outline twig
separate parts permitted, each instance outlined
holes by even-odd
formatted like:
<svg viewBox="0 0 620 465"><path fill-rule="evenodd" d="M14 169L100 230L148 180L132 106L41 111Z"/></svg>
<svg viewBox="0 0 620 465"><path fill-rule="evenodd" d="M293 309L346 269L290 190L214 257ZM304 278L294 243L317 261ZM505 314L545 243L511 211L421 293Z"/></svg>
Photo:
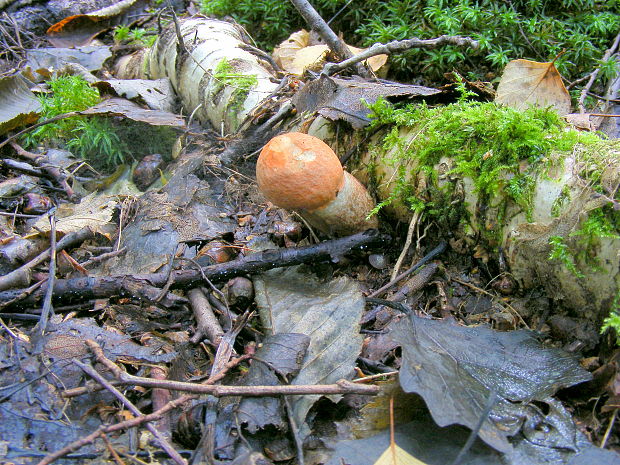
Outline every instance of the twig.
<svg viewBox="0 0 620 465"><path fill-rule="evenodd" d="M105 433L102 433L100 436L101 438L104 442L109 452L112 456L117 465L125 465L124 461L123 461L114 448L112 444Z"/></svg>
<svg viewBox="0 0 620 465"><path fill-rule="evenodd" d="M123 247L121 249L101 254L83 262L79 265L85 268L91 265L114 257L122 254L126 252L127 248Z"/></svg>
<svg viewBox="0 0 620 465"><path fill-rule="evenodd" d="M408 230L405 244L398 258L391 275L391 280L394 280L398 274L398 273L410 247L412 242L414 230L420 219L420 210L416 210L413 215L408 227Z"/></svg>
<svg viewBox="0 0 620 465"><path fill-rule="evenodd" d="M8 212L0 212L0 216L4 216L18 218L37 218L41 216L41 215L20 214L16 213Z"/></svg>
<svg viewBox="0 0 620 465"><path fill-rule="evenodd" d="M197 286L203 278L203 274L213 282L222 282L239 275L248 275L279 267L329 261L340 257L360 247L364 247L366 251L380 248L387 244L390 238L374 230L324 242L316 245L284 249L270 250L244 257L225 263L208 266L202 269L202 273L192 269L173 271L174 281L173 288L188 288ZM152 274L109 276L85 277L57 280L54 295L55 302L69 298L74 299L88 299L105 298L116 295L131 295L132 283L137 288L144 287L145 283L155 286L165 285L167 273L154 273ZM24 299L20 301L20 305L33 305L40 301L45 292L46 286L44 283L40 288ZM14 300L16 296L24 293L22 288L0 292L0 308L3 302ZM5 277L0 277L1 284Z"/></svg>
<svg viewBox="0 0 620 465"><path fill-rule="evenodd" d="M588 93L593 85L600 72L601 68L600 66L591 73L588 81L582 90L578 102L578 106L580 113L586 113L584 103ZM607 61L616 51L620 43L620 32L615 38L613 43L611 47L606 51L601 60L603 62Z"/></svg>
<svg viewBox="0 0 620 465"><path fill-rule="evenodd" d="M212 309L206 296L199 288L194 288L189 291L187 295L193 312L196 319L197 326L196 333L190 339L191 343L197 344L205 334L214 346L218 347L223 336L224 332Z"/></svg>
<svg viewBox="0 0 620 465"><path fill-rule="evenodd" d="M97 360L112 372L116 378L126 383L146 387L160 388L202 394L209 394L216 397L231 396L243 396L254 397L282 395L296 395L319 394L325 395L350 393L365 394L376 394L380 389L376 386L359 386L343 379L335 384L325 385L290 385L268 386L230 386L206 384L198 384L166 380L156 380L130 375L122 370L105 356L100 346L95 341L85 340L86 344L96 356ZM251 356L240 356L246 359ZM209 380L216 377L212 376Z"/></svg>
<svg viewBox="0 0 620 465"><path fill-rule="evenodd" d="M41 313L39 321L37 325L39 333L42 334L45 332L50 315L53 315L52 300L56 271L56 257L57 253L56 246L56 223L55 212L56 208L54 207L48 214L48 218L50 222L50 261L47 284L47 288Z"/></svg>
<svg viewBox="0 0 620 465"><path fill-rule="evenodd" d="M353 54L346 45L334 32L307 0L290 0L309 26L318 32L318 33L331 50L335 52L341 59L348 60L352 58ZM351 64L355 65L355 69L358 75L368 78L370 74L364 66L360 62L364 60L359 60Z"/></svg>
<svg viewBox="0 0 620 465"><path fill-rule="evenodd" d="M297 459L297 463L300 465L305 465L303 447L303 442L299 434L299 429L295 420L290 400L288 396L283 396L283 398L287 416L296 447Z"/></svg>
<svg viewBox="0 0 620 465"><path fill-rule="evenodd" d="M477 41L467 37L443 35L434 39L423 40L415 38L398 41L393 41L386 44L376 43L364 51L339 63L327 63L324 67L322 73L330 76L345 69L350 66L354 65L376 55L397 53L408 50L412 48L426 48L430 49L449 44L460 46L466 46L474 48L478 48L479 45Z"/></svg>
<svg viewBox="0 0 620 465"><path fill-rule="evenodd" d="M607 428L605 432L604 436L601 441L600 448L604 448L606 445L617 415L618 411L617 407L613 412L612 417L611 417Z"/></svg>
<svg viewBox="0 0 620 465"><path fill-rule="evenodd" d="M79 197L72 188L68 185L66 176L57 168L49 165L44 162L48 159L44 156L27 151L13 141L10 141L10 144L16 152L18 156L25 158L32 162L36 166L40 168L59 184L71 202L77 202ZM0 144L1 148L10 138L1 143Z"/></svg>
<svg viewBox="0 0 620 465"><path fill-rule="evenodd" d="M81 368L86 373L98 382L114 395L127 409L137 417L143 415L138 408L104 378L91 366L74 359L73 363ZM160 431L151 423L147 423L146 428L153 434L154 438L158 441L161 448L179 465L187 465L187 461L179 454Z"/></svg>
<svg viewBox="0 0 620 465"><path fill-rule="evenodd" d="M389 376L399 375L399 371L389 371L391 372L384 373L380 373L372 375L361 377L363 378L357 378L352 380L353 383L363 383L377 379L382 378Z"/></svg>
<svg viewBox="0 0 620 465"><path fill-rule="evenodd" d="M50 258L51 254L51 247L17 269L3 276L0 276L0 290L4 290L19 285L29 284L30 278L30 270ZM56 245L56 252L61 251L81 243L95 235L90 228L86 227L78 231L65 235ZM23 292L24 290L19 291Z"/></svg>
<svg viewBox="0 0 620 465"><path fill-rule="evenodd" d="M447 246L446 242L441 242L440 244L409 269L402 273L382 287L368 295L367 297L371 298L379 296L392 287L397 283L414 272L422 266L431 260L436 256L440 254L445 250Z"/></svg>

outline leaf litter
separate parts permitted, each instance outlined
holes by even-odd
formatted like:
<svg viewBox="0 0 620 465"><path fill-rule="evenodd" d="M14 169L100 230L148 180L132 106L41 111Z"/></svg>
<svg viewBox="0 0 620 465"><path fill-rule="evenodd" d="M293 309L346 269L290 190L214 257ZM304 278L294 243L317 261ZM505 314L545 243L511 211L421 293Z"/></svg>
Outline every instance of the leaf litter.
<svg viewBox="0 0 620 465"><path fill-rule="evenodd" d="M460 452L472 429L480 438L465 454L461 464L555 464L618 463L617 454L596 448L577 427L569 410L555 397L558 391L593 378L568 352L541 344L531 332L457 326L450 319L437 320L411 315L408 309L424 302L433 304L426 283L397 310L385 305L365 321L364 290L383 280L382 274L365 266L351 267L346 258L333 255L328 263L281 268L253 275L257 314L234 340L227 360L232 363L243 350L255 360L228 375L227 384L277 387L328 384L353 377L360 352L374 368L400 367L400 385L405 392L418 394L426 403L430 417L419 403L420 416L396 427L397 463L449 464ZM43 337L10 329L0 342L2 413L0 458L22 463L25 458L40 457L92 432L111 416L127 414L113 406L107 390L89 390L66 405L61 391L85 387L85 374L70 360L91 359L85 340L98 340L106 357L140 376L149 374L149 364L170 367L170 380L203 380L213 361L215 348L206 343L198 350L187 342L192 319L186 300L180 297L168 306L162 299L142 300L126 295L57 308L65 318L55 317ZM197 265L200 247L215 239L233 244L244 253L278 246L260 241L267 237L290 249L306 241L292 232L299 229L292 218L266 204L250 189L238 189L247 172L219 171L208 164L216 137L212 132L210 144L203 140L172 163L159 188L135 194L136 210L109 194L127 179L114 179L108 192L89 195L66 212L60 212L56 229L61 235L92 226L100 236L86 246L95 249L113 237L113 228L121 226L114 249L127 248L126 256L114 256L95 270L94 275L133 274ZM369 398L359 395L331 395L326 399L316 395L216 399L211 396L200 398L186 416L174 431L175 440L207 458L245 463L291 460L296 454L290 437L312 441L319 423L341 431L318 438L329 451L323 463L392 463L387 432L354 441L341 432L347 422L338 416L341 409L352 414L385 419L388 411L381 405L363 412ZM381 97L428 97L442 94L436 89L381 81L375 82L320 76L297 93L294 103L300 112L309 111L360 128L368 124L368 110L359 98L372 102ZM80 114L127 118L152 124L186 129L184 118L169 113L173 108L168 82L105 80L97 85L160 111L148 110L122 99L110 99ZM567 115L566 91L553 64L517 60L508 66L496 101L521 108L530 104L553 105ZM74 16L55 25L51 31L68 35L58 40L91 42L122 10L103 13L103 24L92 15ZM21 100L2 120L3 132L33 121L36 101L23 81L17 92L8 92ZM248 302L240 308L230 305L224 292L206 280L201 287L222 319L247 315ZM310 61L294 54L288 57L293 73L302 74L326 58L324 49ZM76 457L86 459L102 454L102 447L88 443ZM72 52L56 50L43 60L52 68ZM49 230L49 221L43 216L34 226L37 236ZM148 403L145 388L135 387L127 394ZM129 435L113 437L113 445L135 443ZM152 443L141 446L148 456L157 447ZM291 233L274 233L283 222ZM453 299L465 301L472 295L462 292ZM103 63L98 59L87 67L92 71ZM497 299L489 299L489 308L497 308ZM239 442L238 434L247 435L248 443ZM157 387L150 399L155 410ZM70 252L80 257L87 249ZM80 20L89 24L81 32ZM96 320L84 316L97 312ZM383 341L373 346L368 339ZM21 316L37 316L36 311Z"/></svg>

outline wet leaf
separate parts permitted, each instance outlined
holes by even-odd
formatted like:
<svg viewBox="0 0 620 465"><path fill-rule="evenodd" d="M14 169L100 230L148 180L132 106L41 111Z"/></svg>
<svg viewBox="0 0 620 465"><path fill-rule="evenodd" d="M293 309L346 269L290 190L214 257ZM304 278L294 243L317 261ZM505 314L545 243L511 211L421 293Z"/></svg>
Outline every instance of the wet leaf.
<svg viewBox="0 0 620 465"><path fill-rule="evenodd" d="M570 113L571 101L570 95L563 84L561 77L553 62L542 63L521 59L511 61L506 67L498 87L495 101L519 109L525 109L532 105L542 107L552 106L561 116Z"/></svg>
<svg viewBox="0 0 620 465"><path fill-rule="evenodd" d="M130 15L136 15L144 11L145 7L148 6L148 2L144 0L122 0L104 8L85 14L78 14L67 17L49 27L47 31L48 39L55 47L74 47L86 45L92 42L95 37L108 29L115 24L126 24L130 22Z"/></svg>
<svg viewBox="0 0 620 465"><path fill-rule="evenodd" d="M31 49L27 51L27 65L33 70L38 72L46 79L51 75L52 71L60 69L67 63L78 63L88 70L92 72L99 70L103 65L104 61L112 56L109 46L86 46L75 48L47 48Z"/></svg>
<svg viewBox="0 0 620 465"><path fill-rule="evenodd" d="M385 81L371 82L359 79L351 79L333 78L322 75L319 79L309 82L293 97L293 103L299 112L316 112L332 120L341 119L347 121L356 129L362 128L370 123L368 104L376 102L378 98L402 96L415 97L425 97L440 94L440 90L426 87Z"/></svg>
<svg viewBox="0 0 620 465"><path fill-rule="evenodd" d="M529 403L535 400L552 406L555 401L550 397L559 389L592 379L591 374L582 368L574 357L558 349L544 349L528 331L499 332L483 327L462 327L439 321L412 316L400 321L393 334L394 340L401 345L403 353L400 381L405 392L416 392L422 396L438 425L461 424L473 429L483 414L490 396L497 396L489 416L483 423L479 434L482 439L497 450L505 452L512 450L508 437L516 435L524 424L535 422L546 426L545 441L562 444L563 448L574 447L575 428L570 418L559 419L551 413L545 419L538 407Z"/></svg>

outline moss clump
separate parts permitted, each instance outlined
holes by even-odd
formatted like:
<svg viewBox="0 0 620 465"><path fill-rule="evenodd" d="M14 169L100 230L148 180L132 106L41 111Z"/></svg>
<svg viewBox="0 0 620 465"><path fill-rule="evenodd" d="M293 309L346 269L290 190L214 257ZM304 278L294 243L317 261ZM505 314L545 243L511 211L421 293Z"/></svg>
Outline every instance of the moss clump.
<svg viewBox="0 0 620 465"><path fill-rule="evenodd" d="M110 172L119 165L152 153L168 154L176 137L174 130L164 127L157 127L142 123L110 117L96 116L75 116L44 125L23 137L23 141L26 146L60 147L68 149L75 155L88 161L95 169ZM47 82L51 92L40 97L41 107L41 121L66 113L85 110L101 101L99 91L79 76L66 76L53 79Z"/></svg>
<svg viewBox="0 0 620 465"><path fill-rule="evenodd" d="M400 164L399 177L392 199L399 198L410 204L409 176L404 167L410 164L435 176L434 167L444 157L450 157L455 166L449 173L471 178L479 195L490 197L502 192L526 212L531 215L531 202L537 176L541 165L547 166L551 163L548 157L553 150L569 150L578 140L587 138L573 131L565 131L566 123L552 110L536 108L520 111L490 103L462 102L432 109L424 104L395 109L385 101L380 101L371 106L373 120L372 127L385 124L393 125L392 131L383 139L383 150L391 151L398 146L396 159L386 162ZM416 127L418 131L412 141L402 141L399 136L400 127Z"/></svg>
<svg viewBox="0 0 620 465"><path fill-rule="evenodd" d="M396 108L383 100L370 106L373 119L371 130L381 125L391 125L380 147L377 162L393 166L395 171L392 192L376 209L397 201L416 209L424 208L427 214L447 227L453 227L455 221L463 212L454 201L454 183L440 183L437 166L442 159L450 159L451 166L443 178L470 179L478 198L478 206L494 207L495 215L481 229L490 243L497 243L501 238L503 217L509 204L515 205L532 221L533 196L538 181L547 177L549 172L562 164L563 156L581 147L583 155L579 162L583 184L605 196L605 171L609 166L609 143L592 134L569 129L563 119L552 109L533 108L521 111L491 103L463 102L432 108L424 104ZM620 224L612 207L603 211L593 210L583 225L582 232L577 231L573 233L593 243L597 237L607 237L618 232ZM571 199L567 187L554 203L551 214L560 216L564 205ZM403 138L400 131L404 128L411 128L410 137ZM446 223L446 215L452 215L451 219ZM460 221L469 220L461 216Z"/></svg>
<svg viewBox="0 0 620 465"><path fill-rule="evenodd" d="M217 95L226 85L234 89L231 95L230 100L229 109L235 111L241 107L247 96L250 90L254 88L258 82L256 75L250 75L237 72L229 61L223 58L214 69L214 78L216 81L216 89L212 92Z"/></svg>

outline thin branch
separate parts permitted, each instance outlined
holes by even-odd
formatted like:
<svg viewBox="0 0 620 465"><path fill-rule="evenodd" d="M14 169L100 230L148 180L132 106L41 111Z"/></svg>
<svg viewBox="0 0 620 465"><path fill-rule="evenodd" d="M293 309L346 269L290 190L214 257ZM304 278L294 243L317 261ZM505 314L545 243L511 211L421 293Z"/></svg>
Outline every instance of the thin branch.
<svg viewBox="0 0 620 465"><path fill-rule="evenodd" d="M91 366L74 359L73 363L80 367L82 370L98 382L110 392L132 413L136 416L142 416L140 410L119 391L104 378ZM187 461L178 453L165 437L152 423L148 423L146 427L153 435L155 439L159 442L160 447L179 465L187 465Z"/></svg>
<svg viewBox="0 0 620 465"><path fill-rule="evenodd" d="M478 48L479 45L477 41L467 37L443 35L434 39L423 40L415 38L398 41L393 41L386 44L376 43L361 53L338 63L328 63L324 66L323 73L329 76L334 74L376 55L398 53L414 48L425 48L430 49L445 45L453 45L467 47Z"/></svg>
<svg viewBox="0 0 620 465"><path fill-rule="evenodd" d="M367 297L371 298L379 296L392 287L397 283L414 272L422 266L431 260L436 256L440 254L445 250L447 246L446 242L441 242L440 244L409 269L402 273L382 287L368 295Z"/></svg>
<svg viewBox="0 0 620 465"><path fill-rule="evenodd" d="M584 103L587 95L599 74L601 70L600 66L590 74L590 78L587 83L582 90L580 96L578 103L578 106L580 113L586 113ZM620 32L615 38L613 43L611 47L606 51L601 60L603 62L607 61L616 51L620 43Z"/></svg>
<svg viewBox="0 0 620 465"><path fill-rule="evenodd" d="M290 0L309 26L311 28L317 31L326 44L342 59L347 60L353 57L352 53L346 45L334 32L307 0ZM354 63L357 74L363 77L370 77L368 70L360 63L362 59Z"/></svg>

